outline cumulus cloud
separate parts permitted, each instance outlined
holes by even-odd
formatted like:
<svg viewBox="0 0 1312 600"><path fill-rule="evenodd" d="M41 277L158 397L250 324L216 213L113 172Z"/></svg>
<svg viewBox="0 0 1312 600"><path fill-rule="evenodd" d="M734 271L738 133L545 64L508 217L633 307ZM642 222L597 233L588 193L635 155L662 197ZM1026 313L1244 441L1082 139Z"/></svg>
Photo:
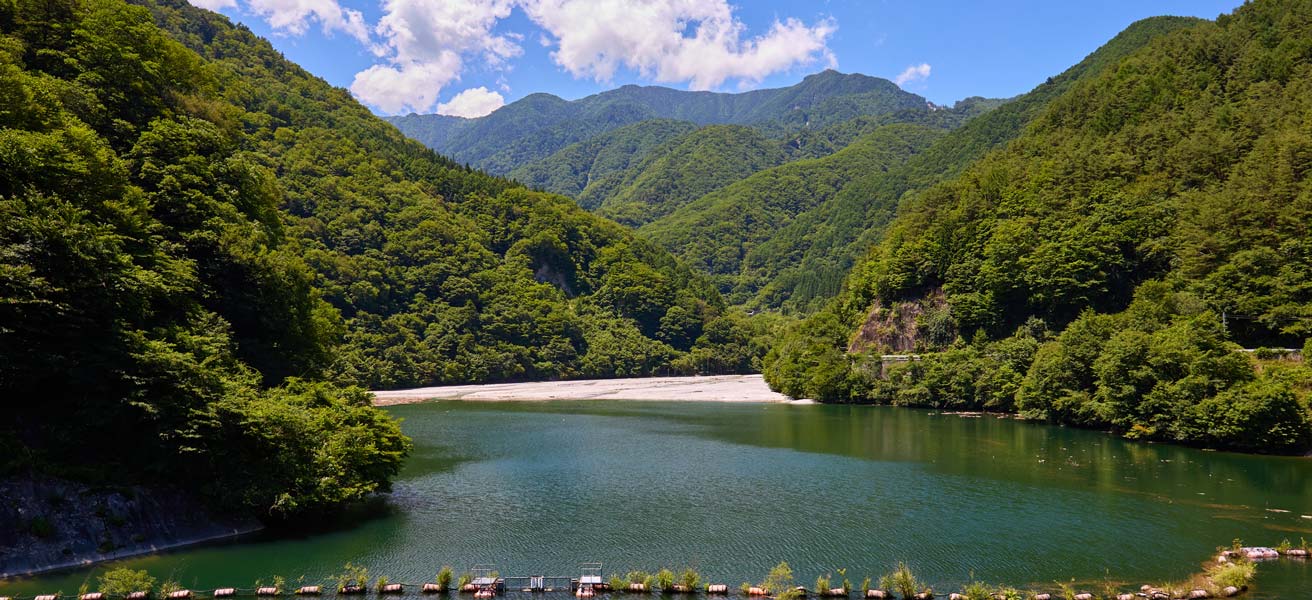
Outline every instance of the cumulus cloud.
<svg viewBox="0 0 1312 600"><path fill-rule="evenodd" d="M465 66L465 56L478 55L492 68L504 68L508 60L522 53L517 34L496 34L492 31L498 21L509 16L514 5L511 0L386 0L382 5L383 15L374 30L381 40L370 49L387 64L375 65L357 74L350 88L357 98L388 113L395 113L407 109L425 113L433 108L443 88L457 79ZM458 104L459 97L452 100L453 110L473 110L490 102L486 97L479 98L481 105L472 104L477 96L468 96Z"/></svg>
<svg viewBox="0 0 1312 600"><path fill-rule="evenodd" d="M447 102L438 104L437 109L438 114L471 118L480 117L490 113L505 104L503 96L499 93L489 90L484 86L464 90Z"/></svg>
<svg viewBox="0 0 1312 600"><path fill-rule="evenodd" d="M313 21L317 21L325 33L341 31L349 35L362 43L369 43L368 28L361 12L341 7L336 0L246 0L247 7L255 14L261 17L275 30L296 35L302 35L307 31ZM235 0L199 0L213 4L228 4L235 6Z"/></svg>
<svg viewBox="0 0 1312 600"><path fill-rule="evenodd" d="M927 63L920 63L922 64L909 66L902 72L894 78L894 82L900 86L910 83L927 79L931 73L931 66Z"/></svg>
<svg viewBox="0 0 1312 600"><path fill-rule="evenodd" d="M237 4L235 0L188 0L192 5L202 8L217 12L225 8L236 8Z"/></svg>
<svg viewBox="0 0 1312 600"><path fill-rule="evenodd" d="M426 113L435 104L442 88L457 78L461 67L460 57L452 52L444 52L430 60L399 65L375 65L357 74L350 87L350 91L360 100L390 114L395 114L407 110Z"/></svg>
<svg viewBox="0 0 1312 600"><path fill-rule="evenodd" d="M776 21L767 33L744 40L746 26L733 16L733 8L724 0L520 0L527 15L556 39L552 59L576 77L588 77L608 82L620 67L627 67L659 82L688 82L692 89L712 89L733 78L748 86L777 71L824 58L831 64L835 61L825 44L837 27L829 18L809 26L794 18Z"/></svg>

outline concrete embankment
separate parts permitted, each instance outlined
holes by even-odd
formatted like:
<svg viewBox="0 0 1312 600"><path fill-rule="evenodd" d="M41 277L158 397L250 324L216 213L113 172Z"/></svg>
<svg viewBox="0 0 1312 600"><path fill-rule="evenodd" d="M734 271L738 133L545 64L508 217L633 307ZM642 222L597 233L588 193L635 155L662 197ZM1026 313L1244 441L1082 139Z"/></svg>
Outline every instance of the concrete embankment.
<svg viewBox="0 0 1312 600"><path fill-rule="evenodd" d="M181 490L134 486L98 487L47 477L13 478L0 479L0 541L0 578L45 572L233 537L258 531L262 527L257 520L226 518L216 515Z"/></svg>

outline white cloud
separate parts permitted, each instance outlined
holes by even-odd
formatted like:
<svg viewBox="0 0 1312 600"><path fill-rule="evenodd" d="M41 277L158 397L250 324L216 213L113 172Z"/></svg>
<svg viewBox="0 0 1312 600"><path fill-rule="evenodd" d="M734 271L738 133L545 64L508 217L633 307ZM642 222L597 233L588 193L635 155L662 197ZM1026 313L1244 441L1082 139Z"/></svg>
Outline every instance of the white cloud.
<svg viewBox="0 0 1312 600"><path fill-rule="evenodd" d="M910 83L927 79L931 73L931 66L927 63L920 63L922 64L909 66L902 72L894 78L894 82L900 86Z"/></svg>
<svg viewBox="0 0 1312 600"><path fill-rule="evenodd" d="M373 66L357 74L350 88L357 98L390 114L407 109L419 112L431 111L443 88L458 79L465 65L464 56L479 55L488 65L496 69L506 68L508 60L522 53L517 34L494 34L492 30L499 21L509 16L514 6L512 0L385 0L382 5L383 15L374 31L382 40L370 49L387 63ZM462 102L473 102L471 96ZM452 110L475 110L459 108Z"/></svg>
<svg viewBox="0 0 1312 600"><path fill-rule="evenodd" d="M464 90L447 102L438 104L437 109L438 114L471 118L480 117L490 113L504 105L504 97L500 94L481 86Z"/></svg>
<svg viewBox="0 0 1312 600"><path fill-rule="evenodd" d="M343 31L365 45L369 42L368 28L360 11L341 7L336 0L246 0L246 6L255 14L265 19L273 29L296 35L303 35L308 29L312 20L318 21L324 32ZM230 3L235 6L234 0L200 0L204 2L219 4Z"/></svg>
<svg viewBox="0 0 1312 600"><path fill-rule="evenodd" d="M407 110L426 113L435 104L442 88L458 77L461 67L461 59L453 52L444 52L430 60L399 65L375 65L356 75L349 89L359 100L376 107L387 113L394 114Z"/></svg>
<svg viewBox="0 0 1312 600"><path fill-rule="evenodd" d="M608 82L620 67L627 67L659 82L688 82L691 89L712 89L733 78L748 86L771 74L824 57L831 65L834 60L825 43L837 27L830 18L809 26L794 18L776 21L766 34L744 40L745 25L733 16L733 8L724 0L520 0L529 17L556 39L556 48L551 57L575 77L589 77Z"/></svg>
<svg viewBox="0 0 1312 600"><path fill-rule="evenodd" d="M237 4L235 0L188 0L194 6L195 6L217 12L225 8L236 8Z"/></svg>

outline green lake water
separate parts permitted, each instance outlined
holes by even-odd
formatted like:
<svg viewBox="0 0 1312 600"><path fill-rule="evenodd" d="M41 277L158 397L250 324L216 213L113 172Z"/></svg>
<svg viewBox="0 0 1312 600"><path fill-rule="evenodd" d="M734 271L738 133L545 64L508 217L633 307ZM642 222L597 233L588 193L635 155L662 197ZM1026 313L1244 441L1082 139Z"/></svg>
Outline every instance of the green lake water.
<svg viewBox="0 0 1312 600"><path fill-rule="evenodd" d="M1091 587L1109 578L1132 585L1188 576L1220 546L1235 538L1260 546L1312 536L1312 477L1312 459L1233 454L1123 441L1105 434L987 417L973 418L906 409L849 406L584 401L543 403L432 402L391 408L417 446L383 511L362 521L292 536L267 536L120 561L195 589L248 586L276 575L321 584L350 560L396 582L425 582L445 563L460 571L476 563L494 563L502 575L577 575L579 562L603 561L606 574L692 565L714 582L759 581L777 561L789 561L800 583L810 586L817 575L844 568L856 586L866 574L876 578L901 559L942 592L970 580L1053 589L1052 582L1076 580ZM1312 598L1312 573L1306 563L1281 561L1260 566L1255 598ZM0 583L0 596L75 590L103 567Z"/></svg>

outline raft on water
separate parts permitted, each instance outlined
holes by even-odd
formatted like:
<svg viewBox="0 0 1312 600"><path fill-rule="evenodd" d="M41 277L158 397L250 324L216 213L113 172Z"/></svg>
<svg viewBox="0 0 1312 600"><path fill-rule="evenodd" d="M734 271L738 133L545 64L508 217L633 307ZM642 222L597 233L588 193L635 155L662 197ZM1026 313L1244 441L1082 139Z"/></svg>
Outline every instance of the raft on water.
<svg viewBox="0 0 1312 600"><path fill-rule="evenodd" d="M880 600L888 598L888 594L886 591L878 589L868 589L865 593L865 598L870 599L878 599Z"/></svg>
<svg viewBox="0 0 1312 600"><path fill-rule="evenodd" d="M768 594L764 588L756 586L752 586L748 588L748 596L767 596Z"/></svg>
<svg viewBox="0 0 1312 600"><path fill-rule="evenodd" d="M145 591L136 591L128 593L125 597L125 600L147 600L149 593Z"/></svg>
<svg viewBox="0 0 1312 600"><path fill-rule="evenodd" d="M425 594L443 593L446 591L445 588L435 583L424 583L420 591Z"/></svg>
<svg viewBox="0 0 1312 600"><path fill-rule="evenodd" d="M384 594L399 594L403 593L403 585L398 583L393 583L381 586L379 593Z"/></svg>
<svg viewBox="0 0 1312 600"><path fill-rule="evenodd" d="M338 593L341 595L363 595L365 592L365 588L360 585L347 585L339 588Z"/></svg>
<svg viewBox="0 0 1312 600"><path fill-rule="evenodd" d="M277 596L279 592L278 587L259 587L256 591L256 596Z"/></svg>
<svg viewBox="0 0 1312 600"><path fill-rule="evenodd" d="M214 590L213 595L216 598L228 598L236 596L236 588L228 588L218 588Z"/></svg>
<svg viewBox="0 0 1312 600"><path fill-rule="evenodd" d="M321 592L321 587L317 585L312 585L310 586L303 586L297 589L295 592L296 595L319 595Z"/></svg>
<svg viewBox="0 0 1312 600"><path fill-rule="evenodd" d="M728 594L728 584L708 584L706 587L706 592L709 594Z"/></svg>
<svg viewBox="0 0 1312 600"><path fill-rule="evenodd" d="M169 600L187 600L191 598L192 594L191 590L185 589L172 591L166 595Z"/></svg>
<svg viewBox="0 0 1312 600"><path fill-rule="evenodd" d="M104 600L104 594L100 592L90 592L79 595L79 600Z"/></svg>

